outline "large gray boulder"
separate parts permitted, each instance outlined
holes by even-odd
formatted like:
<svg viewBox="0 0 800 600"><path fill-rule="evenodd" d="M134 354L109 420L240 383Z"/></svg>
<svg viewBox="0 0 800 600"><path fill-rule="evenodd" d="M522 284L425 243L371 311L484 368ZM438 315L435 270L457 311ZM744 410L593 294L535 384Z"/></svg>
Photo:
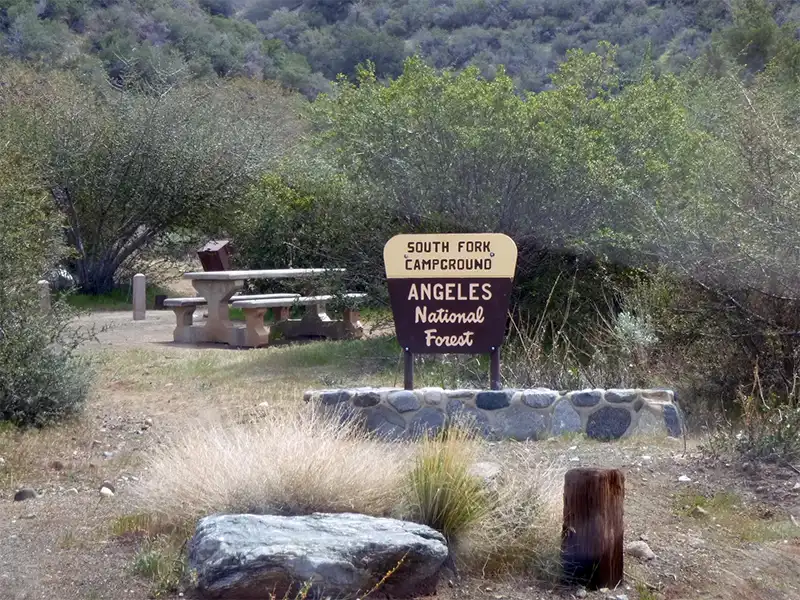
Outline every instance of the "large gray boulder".
<svg viewBox="0 0 800 600"><path fill-rule="evenodd" d="M200 519L189 547L189 567L197 572L198 590L207 597L240 600L269 598L271 593L281 599L287 593L292 595L306 583L311 585L310 597L356 598L372 589L387 573L397 568L380 587L377 594L400 598L432 593L435 589L439 573L448 555L446 541L440 533L424 525L392 519L353 514L318 514L288 517L266 515L216 515Z"/></svg>

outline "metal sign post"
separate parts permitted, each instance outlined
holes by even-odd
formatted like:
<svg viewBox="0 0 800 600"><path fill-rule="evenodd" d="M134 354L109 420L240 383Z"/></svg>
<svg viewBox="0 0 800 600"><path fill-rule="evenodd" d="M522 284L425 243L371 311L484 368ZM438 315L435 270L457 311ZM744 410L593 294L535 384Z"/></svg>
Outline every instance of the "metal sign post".
<svg viewBox="0 0 800 600"><path fill-rule="evenodd" d="M409 390L413 390L414 386L414 363L413 354L406 348L404 351L404 389Z"/></svg>
<svg viewBox="0 0 800 600"><path fill-rule="evenodd" d="M500 358L500 348L495 348L490 354L490 389L495 390L501 389Z"/></svg>

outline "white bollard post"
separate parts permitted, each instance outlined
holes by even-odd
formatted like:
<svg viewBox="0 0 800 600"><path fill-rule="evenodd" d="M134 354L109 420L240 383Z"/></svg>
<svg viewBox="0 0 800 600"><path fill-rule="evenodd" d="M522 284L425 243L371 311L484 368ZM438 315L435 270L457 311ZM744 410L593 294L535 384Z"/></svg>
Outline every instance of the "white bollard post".
<svg viewBox="0 0 800 600"><path fill-rule="evenodd" d="M146 312L146 278L144 274L136 274L133 278L132 286L133 308L133 320L144 320Z"/></svg>
<svg viewBox="0 0 800 600"><path fill-rule="evenodd" d="M46 280L40 280L37 282L39 295L40 309L42 314L47 314L51 311L51 306L50 283Z"/></svg>

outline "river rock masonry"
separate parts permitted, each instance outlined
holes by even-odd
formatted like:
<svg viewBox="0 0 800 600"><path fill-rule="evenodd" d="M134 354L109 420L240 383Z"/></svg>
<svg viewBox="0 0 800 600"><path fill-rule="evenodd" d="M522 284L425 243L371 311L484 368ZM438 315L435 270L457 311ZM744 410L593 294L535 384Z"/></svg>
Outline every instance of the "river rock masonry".
<svg viewBox="0 0 800 600"><path fill-rule="evenodd" d="M470 422L485 437L491 439L537 440L577 433L599 440L614 440L637 434L679 437L683 434L683 419L672 390L662 389L590 389L578 391L561 392L543 388L492 390L426 388L411 390L392 388L350 388L306 391L304 399L327 411L340 413L344 418L358 420L370 431L388 439L408 439L427 433L433 433L454 422Z"/></svg>

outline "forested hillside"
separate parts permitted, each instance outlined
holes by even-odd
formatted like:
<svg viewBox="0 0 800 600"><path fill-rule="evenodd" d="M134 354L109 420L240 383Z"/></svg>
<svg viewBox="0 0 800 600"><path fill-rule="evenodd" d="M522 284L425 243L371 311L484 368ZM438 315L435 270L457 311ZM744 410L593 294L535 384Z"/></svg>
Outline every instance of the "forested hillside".
<svg viewBox="0 0 800 600"><path fill-rule="evenodd" d="M711 45L717 31L734 22L729 0L0 0L0 46L5 56L77 70L86 79L137 77L170 81L213 76L275 79L310 96L324 90L339 72L352 76L358 63L373 59L378 77L398 76L405 58L417 53L435 67L462 68L473 63L490 78L502 64L520 89L541 90L549 86L549 76L571 48L596 49L598 41L606 40L619 46L617 61L623 71L631 71L649 55L657 70L679 70ZM777 24L800 20L800 0L779 0L769 6Z"/></svg>

